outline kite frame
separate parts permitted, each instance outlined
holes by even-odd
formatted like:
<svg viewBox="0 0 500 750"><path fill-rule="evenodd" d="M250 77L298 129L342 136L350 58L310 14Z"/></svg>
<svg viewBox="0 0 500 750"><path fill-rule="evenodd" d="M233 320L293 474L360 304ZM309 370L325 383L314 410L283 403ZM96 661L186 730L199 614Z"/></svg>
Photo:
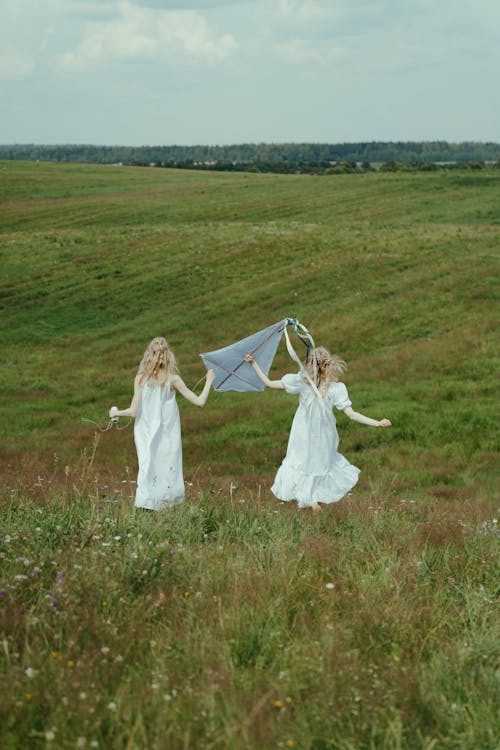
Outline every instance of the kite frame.
<svg viewBox="0 0 500 750"><path fill-rule="evenodd" d="M247 353L254 356L259 349L263 346L277 333L285 332L287 349L291 357L299 364L301 371L306 371L296 354L291 344L286 330L287 326L291 326L298 337L307 347L308 352L310 348L314 348L314 341L307 328L296 319L288 317L283 319L277 324L272 329L260 343ZM221 364L210 357L208 352L202 355L207 362L227 373L222 381L213 386L215 390L219 391L224 384L234 375L240 381L251 387L251 391L258 390L252 382L237 371L246 363L244 358L232 369ZM316 390L315 385L311 382L313 389ZM310 379L306 372L306 378Z"/></svg>

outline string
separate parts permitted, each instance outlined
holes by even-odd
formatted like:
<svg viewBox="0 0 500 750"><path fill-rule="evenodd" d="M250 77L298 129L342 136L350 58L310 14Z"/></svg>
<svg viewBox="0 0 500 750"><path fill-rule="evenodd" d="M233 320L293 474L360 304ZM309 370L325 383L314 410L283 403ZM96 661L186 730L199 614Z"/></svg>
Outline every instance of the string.
<svg viewBox="0 0 500 750"><path fill-rule="evenodd" d="M118 422L119 418L115 417L108 421L107 427L103 427L98 423L93 420L85 418L81 418L81 421L87 422L92 424L96 426L101 433L105 433L110 430L115 426L118 431L121 431L125 429L131 424L132 420L130 419L126 424L121 427L118 426Z"/></svg>
<svg viewBox="0 0 500 750"><path fill-rule="evenodd" d="M191 389L193 392L201 382L206 379L208 372L206 372L197 382Z"/></svg>

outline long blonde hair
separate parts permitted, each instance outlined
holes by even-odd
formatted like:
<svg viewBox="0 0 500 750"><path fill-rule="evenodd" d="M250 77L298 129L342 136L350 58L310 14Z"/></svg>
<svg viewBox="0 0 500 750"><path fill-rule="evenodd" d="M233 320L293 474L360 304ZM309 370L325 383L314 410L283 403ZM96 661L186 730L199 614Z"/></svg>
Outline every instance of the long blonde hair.
<svg viewBox="0 0 500 750"><path fill-rule="evenodd" d="M177 366L175 357L166 340L164 337L156 337L150 342L145 351L137 373L140 386L144 383L163 386L173 375L177 374Z"/></svg>
<svg viewBox="0 0 500 750"><path fill-rule="evenodd" d="M331 382L336 382L339 378L347 369L347 365L345 361L336 355L330 354L326 348L321 346L309 350L307 356L305 364L305 369L318 388L327 386Z"/></svg>

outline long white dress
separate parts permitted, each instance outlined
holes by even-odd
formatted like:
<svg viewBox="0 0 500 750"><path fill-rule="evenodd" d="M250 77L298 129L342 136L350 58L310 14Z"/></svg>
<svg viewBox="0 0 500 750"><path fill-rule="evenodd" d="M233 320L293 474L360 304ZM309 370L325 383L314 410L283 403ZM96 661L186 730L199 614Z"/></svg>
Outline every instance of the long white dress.
<svg viewBox="0 0 500 750"><path fill-rule="evenodd" d="M180 418L175 393L168 382L163 386L150 386L146 384L142 388L140 405L135 419L134 436L139 465L135 506L155 510L160 510L184 502L184 485L182 465L182 452Z"/></svg>
<svg viewBox="0 0 500 750"><path fill-rule="evenodd" d="M277 473L271 490L276 497L283 501L298 500L298 507L309 507L316 503L333 503L339 501L357 482L360 470L348 462L337 450L339 441L333 407L342 410L351 405L345 384L338 382L331 383L327 390L318 397L300 374L287 374L281 379L287 393L299 395L299 404L292 423L286 455Z"/></svg>

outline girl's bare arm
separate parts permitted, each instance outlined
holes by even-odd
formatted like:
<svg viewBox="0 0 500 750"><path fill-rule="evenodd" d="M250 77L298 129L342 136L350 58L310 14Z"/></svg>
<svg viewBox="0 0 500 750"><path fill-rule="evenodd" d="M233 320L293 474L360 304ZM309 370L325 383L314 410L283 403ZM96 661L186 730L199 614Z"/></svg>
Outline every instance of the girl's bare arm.
<svg viewBox="0 0 500 750"><path fill-rule="evenodd" d="M191 403L200 408L204 406L208 398L211 386L215 378L215 374L213 370L208 370L205 383L202 393L198 396L188 388L180 376L176 375L172 380L173 387L185 398Z"/></svg>
<svg viewBox="0 0 500 750"><path fill-rule="evenodd" d="M260 367L251 354L245 354L245 361L251 363L253 368L261 381L265 386L274 389L284 389L284 386L281 380L270 380L265 374Z"/></svg>
<svg viewBox="0 0 500 750"><path fill-rule="evenodd" d="M355 411L354 411L350 406L343 410L347 417L352 420L365 425L376 427L388 427L393 426L389 419L375 420L360 413Z"/></svg>
<svg viewBox="0 0 500 750"><path fill-rule="evenodd" d="M134 381L134 392L132 400L129 408L125 409L119 410L112 406L109 412L109 418L120 416L129 417L135 417L140 404L142 388L139 384L139 379L137 376Z"/></svg>

